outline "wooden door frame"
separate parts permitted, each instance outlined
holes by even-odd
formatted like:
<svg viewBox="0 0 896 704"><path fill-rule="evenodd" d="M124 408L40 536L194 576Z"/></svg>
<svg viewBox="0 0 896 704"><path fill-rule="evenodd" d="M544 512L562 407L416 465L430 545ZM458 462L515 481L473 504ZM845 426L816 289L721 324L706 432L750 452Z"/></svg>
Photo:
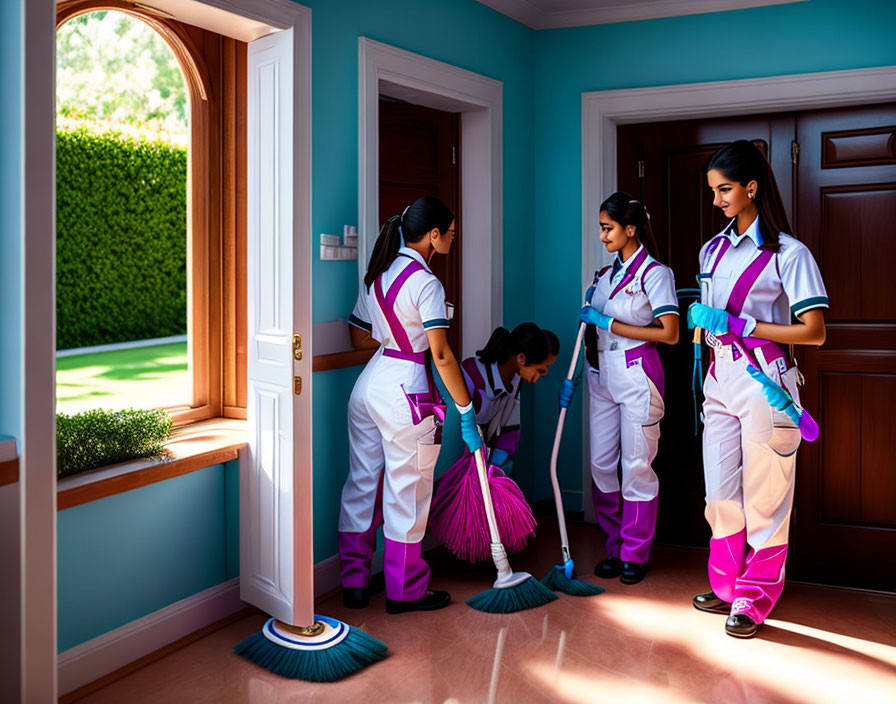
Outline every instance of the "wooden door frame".
<svg viewBox="0 0 896 704"><path fill-rule="evenodd" d="M581 291L591 282L595 269L609 262L609 257L594 236L598 229L598 207L606 196L616 190L617 158L616 125L624 124L744 115L881 103L896 100L896 65L873 68L789 75L764 78L673 85L647 88L582 92L582 244ZM596 520L591 502L583 499L590 495L591 480L588 412L583 414L582 494L585 516L591 523Z"/></svg>
<svg viewBox="0 0 896 704"><path fill-rule="evenodd" d="M464 305L461 317L462 358L470 355L503 319L503 84L499 81L360 36L359 46L359 285L365 273L370 252L379 230L379 146L378 103L381 92L408 102L444 111L461 112L461 217L464 242L462 250L461 273L464 301L489 301L489 306Z"/></svg>
<svg viewBox="0 0 896 704"><path fill-rule="evenodd" d="M55 201L55 52L56 0L30 0L22 2L23 44L23 142L22 153L24 193L22 258L23 264L23 389L20 449L21 611L21 696L24 701L55 701L57 697L56 536L55 374L55 209L45 206ZM176 16L179 20L248 42L275 31L293 29L295 39L294 109L294 236L296 244L295 282L307 292L296 315L296 325L305 333L308 347L311 343L311 9L288 0L153 0L152 6ZM309 423L295 443L303 455L296 458L296 488L311 499L311 355L307 355L306 369L296 370L307 379L301 402Z"/></svg>

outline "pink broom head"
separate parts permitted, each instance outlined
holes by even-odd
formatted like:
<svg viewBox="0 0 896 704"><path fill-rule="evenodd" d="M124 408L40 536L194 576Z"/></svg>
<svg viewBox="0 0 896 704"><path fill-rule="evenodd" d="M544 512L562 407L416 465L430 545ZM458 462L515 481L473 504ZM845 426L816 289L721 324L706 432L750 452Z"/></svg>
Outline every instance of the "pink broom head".
<svg viewBox="0 0 896 704"><path fill-rule="evenodd" d="M429 517L428 530L459 558L471 562L483 562L491 559L490 536L474 457L466 452L436 483ZM489 466L489 487L500 537L508 553L518 552L524 548L529 537L533 536L536 523L533 513L519 487L497 467Z"/></svg>

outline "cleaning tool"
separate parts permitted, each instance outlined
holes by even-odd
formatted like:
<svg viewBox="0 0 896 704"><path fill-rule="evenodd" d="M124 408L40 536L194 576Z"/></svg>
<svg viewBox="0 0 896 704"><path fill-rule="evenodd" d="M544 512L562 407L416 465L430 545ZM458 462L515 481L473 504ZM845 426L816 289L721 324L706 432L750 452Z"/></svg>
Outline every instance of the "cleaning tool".
<svg viewBox="0 0 896 704"><path fill-rule="evenodd" d="M388 653L386 644L353 627L336 619L315 614L315 623L308 627L294 627L273 618L268 619L261 631L251 635L234 648L235 653L272 672L281 676L315 682L332 682L342 679L367 666L384 659Z"/></svg>
<svg viewBox="0 0 896 704"><path fill-rule="evenodd" d="M428 521L428 533L441 541L458 558L474 563L489 560L491 537L486 517L475 457L467 451L436 483ZM489 465L487 478L498 529L509 553L521 551L535 532L536 520L519 486L497 466Z"/></svg>
<svg viewBox="0 0 896 704"><path fill-rule="evenodd" d="M804 440L811 442L818 439L819 432L818 425L808 411L797 404L788 391L759 370L762 368L749 348L738 333L728 330L729 321L735 317L725 311L702 305L698 306L703 310L707 319L720 318L719 322L729 331L714 336L724 344L733 344L747 360L747 373L762 385L762 392L771 405L784 411L796 424ZM711 301L712 276L699 273L696 279L700 282L701 300ZM688 326L700 330L694 321L696 304L692 304L688 311Z"/></svg>
<svg viewBox="0 0 896 704"><path fill-rule="evenodd" d="M557 476L557 462L566 414L572 394L568 392L561 401L558 421L551 458L550 470L561 540L561 557L563 564L554 566L541 581L549 589L576 596L592 596L605 592L603 588L573 577L574 563L571 557L560 488ZM568 387L572 383L572 393L575 388L574 376L586 327L584 321L579 327L571 362L565 382Z"/></svg>
<svg viewBox="0 0 896 704"><path fill-rule="evenodd" d="M693 339L693 348L694 358L693 362L691 387L694 404L694 418L695 438L699 433L700 414L699 411L699 400L698 396L703 383L703 366L701 346L702 328L695 327ZM675 291L679 299L688 299L692 298L696 301L700 300L701 293L700 289L688 288L685 288Z"/></svg>
<svg viewBox="0 0 896 704"><path fill-rule="evenodd" d="M489 613L512 613L541 606L558 598L554 593L526 572L513 572L510 567L505 549L501 541L497 526L490 491L484 454L481 446L475 453L475 457L484 506L490 534L490 550L498 575L492 588L467 600L467 604L477 610Z"/></svg>

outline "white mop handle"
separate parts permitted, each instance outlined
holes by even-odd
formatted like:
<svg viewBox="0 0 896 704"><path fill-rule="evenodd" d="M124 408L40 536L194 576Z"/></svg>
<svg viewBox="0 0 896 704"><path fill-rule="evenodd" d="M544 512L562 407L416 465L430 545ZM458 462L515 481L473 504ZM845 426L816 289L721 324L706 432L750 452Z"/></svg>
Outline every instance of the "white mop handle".
<svg viewBox="0 0 896 704"><path fill-rule="evenodd" d="M490 535L491 543L500 543L501 541L497 526L493 504L488 483L488 478L482 446L474 454L477 467L477 471L484 504Z"/></svg>
<svg viewBox="0 0 896 704"><path fill-rule="evenodd" d="M481 446L474 454L480 486L483 498L491 542L490 547L492 556L498 575L496 585L513 579L513 574L506 555L506 551L501 541L494 512L493 504L488 483L488 478L483 449Z"/></svg>
<svg viewBox="0 0 896 704"><path fill-rule="evenodd" d="M557 475L557 463L567 408L561 408L556 429L550 464L551 476L562 546L565 556L568 552L568 538L562 500L562 496ZM567 376L568 381L573 379L586 327L585 323L580 323Z"/></svg>

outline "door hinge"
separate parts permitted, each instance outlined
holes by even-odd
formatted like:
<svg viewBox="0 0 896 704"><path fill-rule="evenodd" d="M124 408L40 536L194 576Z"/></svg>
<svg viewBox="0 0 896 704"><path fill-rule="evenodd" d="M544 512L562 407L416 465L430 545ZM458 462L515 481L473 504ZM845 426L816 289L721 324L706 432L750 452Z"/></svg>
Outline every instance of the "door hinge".
<svg viewBox="0 0 896 704"><path fill-rule="evenodd" d="M303 357L302 340L302 334L293 334L293 348L294 360L301 361Z"/></svg>
<svg viewBox="0 0 896 704"><path fill-rule="evenodd" d="M451 150L452 156L452 165L456 165L457 163L457 156L456 147L452 146Z"/></svg>
<svg viewBox="0 0 896 704"><path fill-rule="evenodd" d="M797 164L799 160L800 148L799 144L796 140L792 140L791 145L791 156L793 164Z"/></svg>
<svg viewBox="0 0 896 704"><path fill-rule="evenodd" d="M302 378L297 376L294 379L294 395L300 395L302 391Z"/></svg>
<svg viewBox="0 0 896 704"><path fill-rule="evenodd" d="M638 160L637 164L638 176L639 179L643 179L645 174L645 164L644 160Z"/></svg>

